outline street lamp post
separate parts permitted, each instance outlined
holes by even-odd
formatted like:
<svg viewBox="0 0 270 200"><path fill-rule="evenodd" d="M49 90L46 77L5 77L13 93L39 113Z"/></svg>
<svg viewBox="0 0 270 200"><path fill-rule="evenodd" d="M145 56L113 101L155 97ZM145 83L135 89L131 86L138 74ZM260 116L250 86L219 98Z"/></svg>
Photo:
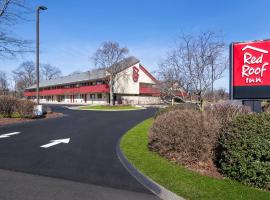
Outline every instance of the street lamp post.
<svg viewBox="0 0 270 200"><path fill-rule="evenodd" d="M40 10L47 10L47 7L43 6L38 6L36 12L36 68L37 84L36 93L37 103L39 106L39 16Z"/></svg>

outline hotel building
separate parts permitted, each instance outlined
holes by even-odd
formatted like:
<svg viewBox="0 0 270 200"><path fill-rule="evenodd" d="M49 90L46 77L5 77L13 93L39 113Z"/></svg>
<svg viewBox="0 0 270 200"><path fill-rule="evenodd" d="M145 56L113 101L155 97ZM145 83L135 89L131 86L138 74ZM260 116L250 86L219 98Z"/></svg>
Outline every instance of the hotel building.
<svg viewBox="0 0 270 200"><path fill-rule="evenodd" d="M54 79L41 81L39 90L40 100L41 103L88 104L107 104L110 102L110 98L109 91L110 93L109 83L110 73L105 69L96 69L87 72L79 73L61 77ZM121 69L117 74L117 78L115 79L114 96L116 104L156 104L160 103L159 93L160 93L156 86L158 82L152 74L142 65L138 59L132 56L127 58L122 61ZM36 85L32 85L31 87L25 89L24 96L30 99L36 100Z"/></svg>

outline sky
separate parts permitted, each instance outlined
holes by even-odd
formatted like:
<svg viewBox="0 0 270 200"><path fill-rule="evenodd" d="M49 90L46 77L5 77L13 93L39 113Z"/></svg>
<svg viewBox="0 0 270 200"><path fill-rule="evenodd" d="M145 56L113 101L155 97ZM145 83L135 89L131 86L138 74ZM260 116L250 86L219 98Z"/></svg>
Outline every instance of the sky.
<svg viewBox="0 0 270 200"><path fill-rule="evenodd" d="M153 72L157 70L158 63L164 58L169 50L174 47L176 38L183 32L186 33L196 34L202 31L222 31L229 53L229 43L236 41L246 41L264 39L270 39L270 17L269 13L270 1L266 0L255 1L249 0L228 0L224 1L210 0L132 0L72 0L28 0L29 5L34 8L39 5L44 5L48 7L48 10L42 12L40 16L40 63L48 63L61 69L64 75L77 71L86 71L94 67L91 57L100 44L105 41L116 41L130 50L130 54L138 58L141 62L149 71ZM19 37L35 41L35 14L34 12L27 17L31 20L19 24L12 28L13 34ZM0 70L6 71L11 76L11 71L15 69L25 60L31 60L35 61L35 54L34 53L13 59L0 59ZM222 79L215 82L214 87L228 89L229 85L228 70Z"/></svg>

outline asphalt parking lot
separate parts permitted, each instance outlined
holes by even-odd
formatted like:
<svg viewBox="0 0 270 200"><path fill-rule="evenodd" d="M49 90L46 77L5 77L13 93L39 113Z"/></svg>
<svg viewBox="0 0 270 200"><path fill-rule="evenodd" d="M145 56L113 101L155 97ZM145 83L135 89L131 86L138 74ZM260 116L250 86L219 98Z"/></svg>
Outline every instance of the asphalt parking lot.
<svg viewBox="0 0 270 200"><path fill-rule="evenodd" d="M39 120L38 121L0 127L0 177L1 181L0 190L0 199L112 199L151 199L158 199L153 195L132 177L121 164L116 155L116 147L117 143L123 134L138 123L152 116L157 111L151 107L145 110L114 112L82 111L70 110L61 106L55 106L54 111L63 112L65 116L57 119Z"/></svg>

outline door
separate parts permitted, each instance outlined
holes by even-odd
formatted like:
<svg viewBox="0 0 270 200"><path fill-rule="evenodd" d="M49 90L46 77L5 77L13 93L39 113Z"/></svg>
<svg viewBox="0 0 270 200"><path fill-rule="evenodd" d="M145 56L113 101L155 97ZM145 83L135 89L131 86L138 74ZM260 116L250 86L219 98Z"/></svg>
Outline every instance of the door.
<svg viewBox="0 0 270 200"><path fill-rule="evenodd" d="M87 94L84 94L84 102L87 103Z"/></svg>

